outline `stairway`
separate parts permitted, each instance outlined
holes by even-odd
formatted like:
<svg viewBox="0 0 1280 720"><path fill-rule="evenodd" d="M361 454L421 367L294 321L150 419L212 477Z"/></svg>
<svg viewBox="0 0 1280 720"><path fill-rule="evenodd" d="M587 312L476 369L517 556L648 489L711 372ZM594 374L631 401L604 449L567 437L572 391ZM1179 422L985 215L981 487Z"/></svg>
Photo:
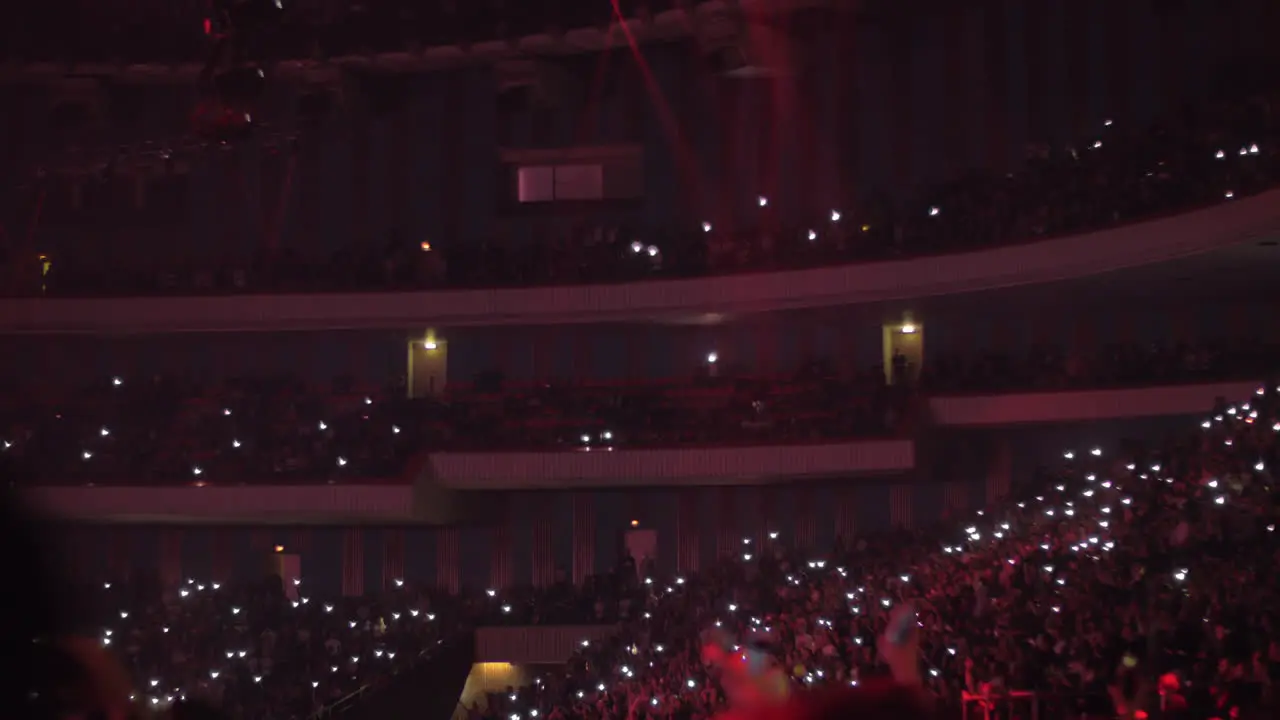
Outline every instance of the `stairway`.
<svg viewBox="0 0 1280 720"><path fill-rule="evenodd" d="M466 633L443 644L428 658L409 671L394 678L390 685L365 698L343 715L343 720L450 720L458 702L474 662L475 650L475 633Z"/></svg>

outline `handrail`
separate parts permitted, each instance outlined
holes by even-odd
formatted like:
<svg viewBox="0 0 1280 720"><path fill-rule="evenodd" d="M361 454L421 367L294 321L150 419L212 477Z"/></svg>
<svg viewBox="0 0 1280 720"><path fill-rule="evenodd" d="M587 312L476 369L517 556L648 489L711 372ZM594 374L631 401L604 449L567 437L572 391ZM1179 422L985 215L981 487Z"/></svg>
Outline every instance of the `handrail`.
<svg viewBox="0 0 1280 720"><path fill-rule="evenodd" d="M1065 237L950 255L799 270L600 286L431 291L370 294L252 295L221 297L74 299L17 298L0 300L0 332L19 333L245 332L272 330L336 330L447 326L452 327L650 321L660 318L715 321L727 315L838 306L965 293L1066 280L1123 269L1178 260L1280 233L1280 189L1156 220Z"/></svg>
<svg viewBox="0 0 1280 720"><path fill-rule="evenodd" d="M976 704L982 709L982 720L991 720L992 712L996 705L1013 700L1030 700L1032 709L1031 720L1039 720L1039 694L1033 691L1019 690L1010 690L998 693L985 692L978 694L964 690L961 694L961 714L962 720L969 720L969 704Z"/></svg>
<svg viewBox="0 0 1280 720"><path fill-rule="evenodd" d="M367 683L354 691L333 702L322 707L313 713L310 717L314 720L332 715L343 711L346 707L355 702L362 696L371 689L372 685Z"/></svg>
<svg viewBox="0 0 1280 720"><path fill-rule="evenodd" d="M343 712L358 701L362 697L373 689L373 683L365 683L355 690L339 699L327 704L310 715L308 720L317 720ZM440 641L434 646L423 650L404 667L394 674L398 675L417 667L423 661L430 658L433 651L441 647L444 641Z"/></svg>

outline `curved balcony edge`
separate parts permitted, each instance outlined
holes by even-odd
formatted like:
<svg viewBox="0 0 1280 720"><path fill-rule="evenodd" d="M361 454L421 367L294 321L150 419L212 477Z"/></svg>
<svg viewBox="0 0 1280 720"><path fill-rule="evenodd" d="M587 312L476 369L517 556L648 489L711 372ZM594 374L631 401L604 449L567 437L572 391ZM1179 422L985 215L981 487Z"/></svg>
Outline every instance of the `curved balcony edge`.
<svg viewBox="0 0 1280 720"><path fill-rule="evenodd" d="M113 333L379 329L427 326L491 326L693 319L698 317L851 305L990 290L1071 279L1179 259L1280 233L1280 190L1274 190L1200 210L1103 231L967 253L803 270L627 284L508 289L409 292L375 294L255 295L221 297L95 299L0 299L0 333Z"/></svg>
<svg viewBox="0 0 1280 720"><path fill-rule="evenodd" d="M439 524L446 512L423 513L421 504L440 500L439 489L462 494L475 491L549 492L648 487L683 488L776 484L834 478L850 482L908 476L917 470L917 443L910 439L865 439L821 444L735 448L697 448L577 452L432 453L402 481L391 484L362 483L288 486L264 484L153 487L149 486L55 486L27 488L22 494L32 506L59 519L89 522L226 524L331 524L340 523ZM1163 417L1197 417L1219 398L1240 400L1251 397L1262 384L1257 380L1086 391L1031 392L931 398L930 405L936 425L955 429L1047 423L1085 423L1122 418Z"/></svg>
<svg viewBox="0 0 1280 720"><path fill-rule="evenodd" d="M434 488L464 491L503 490L525 491L639 487L694 487L794 482L809 478L902 474L915 467L915 446L912 440L858 440L839 443L772 447L530 453L434 453L412 482L297 486L264 485L148 486L54 486L29 488L22 493L33 507L56 518L88 522L228 524L259 522L269 524L324 524L340 522L431 524L417 505Z"/></svg>

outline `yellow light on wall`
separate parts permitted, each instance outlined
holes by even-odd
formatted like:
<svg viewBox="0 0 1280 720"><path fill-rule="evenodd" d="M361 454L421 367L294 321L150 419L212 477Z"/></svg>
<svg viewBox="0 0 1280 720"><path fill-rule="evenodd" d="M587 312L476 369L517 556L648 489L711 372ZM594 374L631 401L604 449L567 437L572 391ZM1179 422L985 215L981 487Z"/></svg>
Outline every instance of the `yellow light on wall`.
<svg viewBox="0 0 1280 720"><path fill-rule="evenodd" d="M914 334L917 330L916 325L909 323L902 325L901 330L902 334Z"/></svg>

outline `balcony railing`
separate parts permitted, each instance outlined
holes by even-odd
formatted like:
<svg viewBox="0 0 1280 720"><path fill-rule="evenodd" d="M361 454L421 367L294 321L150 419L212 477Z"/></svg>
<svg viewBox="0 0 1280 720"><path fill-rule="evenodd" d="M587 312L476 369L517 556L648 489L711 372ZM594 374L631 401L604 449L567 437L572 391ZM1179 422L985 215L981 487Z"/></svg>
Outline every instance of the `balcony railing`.
<svg viewBox="0 0 1280 720"><path fill-rule="evenodd" d="M0 331L15 333L88 333L370 329L439 326L507 326L692 319L711 320L728 315L848 305L973 292L1078 278L1128 268L1166 262L1280 234L1280 190L1271 190L1254 196L1175 216L1103 231L969 253L804 270L598 286L411 292L372 294L288 295L146 299L0 299Z"/></svg>

